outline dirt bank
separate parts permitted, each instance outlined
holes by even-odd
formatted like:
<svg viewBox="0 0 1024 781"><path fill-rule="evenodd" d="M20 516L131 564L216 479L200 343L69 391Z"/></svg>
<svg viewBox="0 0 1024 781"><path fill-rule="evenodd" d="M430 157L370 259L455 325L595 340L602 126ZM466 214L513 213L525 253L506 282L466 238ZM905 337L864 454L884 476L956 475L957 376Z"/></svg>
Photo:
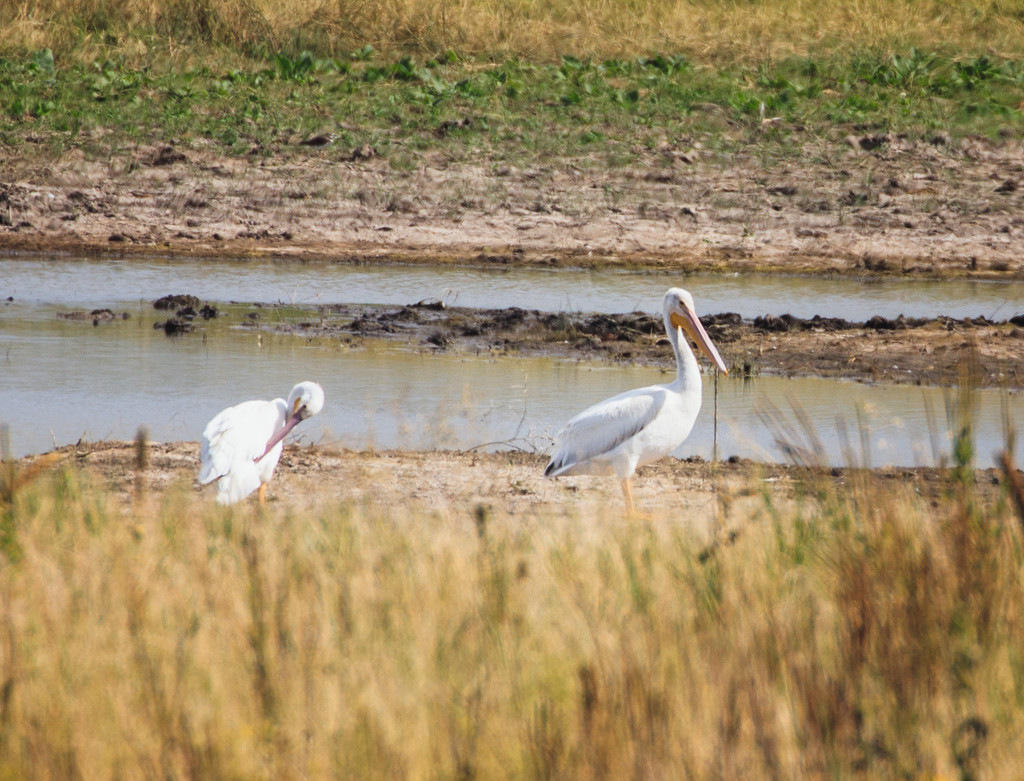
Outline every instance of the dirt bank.
<svg viewBox="0 0 1024 781"><path fill-rule="evenodd" d="M0 250L206 256L272 256L354 262L378 259L585 266L607 264L666 267L687 271L770 271L803 273L1024 278L1024 150L1018 141L956 140L938 135L916 142L897 136L852 136L843 152L808 146L797 159L771 160L755 143L722 160L681 139L644 152L634 168L613 168L585 157L566 164L521 169L503 164L456 162L437 152L427 153L415 170L397 170L373 151L282 144L270 157L225 158L199 148L142 146L97 162L71 147L56 164L38 165L28 143L0 162Z"/></svg>

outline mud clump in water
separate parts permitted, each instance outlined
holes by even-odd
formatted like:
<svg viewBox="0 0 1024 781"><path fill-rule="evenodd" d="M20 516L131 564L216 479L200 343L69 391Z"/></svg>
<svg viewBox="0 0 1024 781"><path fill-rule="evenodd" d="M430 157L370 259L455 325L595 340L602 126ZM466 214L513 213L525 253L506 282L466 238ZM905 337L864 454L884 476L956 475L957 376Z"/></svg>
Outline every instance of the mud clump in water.
<svg viewBox="0 0 1024 781"><path fill-rule="evenodd" d="M580 328L580 332L596 337L602 341L616 341L635 342L644 336L649 336L663 332L663 325L659 319L649 315L639 314L615 315L606 315L602 314L593 316L584 321Z"/></svg>
<svg viewBox="0 0 1024 781"><path fill-rule="evenodd" d="M790 323L786 318L768 314L769 315L759 316L754 320L754 325L757 329L768 332L788 332L790 329Z"/></svg>
<svg viewBox="0 0 1024 781"><path fill-rule="evenodd" d="M441 349L447 348L452 342L450 334L440 330L432 333L426 338L426 342Z"/></svg>
<svg viewBox="0 0 1024 781"><path fill-rule="evenodd" d="M526 321L528 315L528 311L514 307L493 312L490 318L486 322L482 324L485 330L498 330L509 329L519 325Z"/></svg>
<svg viewBox="0 0 1024 781"><path fill-rule="evenodd" d="M101 323L106 323L130 319L131 315L126 312L114 312L106 307L101 309L95 309L88 312L81 311L65 312L57 312L58 319L77 321L91 321L93 326L97 326Z"/></svg>
<svg viewBox="0 0 1024 781"><path fill-rule="evenodd" d="M193 331L194 327L191 321L187 319L175 317L162 322L154 323L154 330L163 330L167 336L178 336Z"/></svg>
<svg viewBox="0 0 1024 781"><path fill-rule="evenodd" d="M156 300L153 305L156 310L175 310L189 306L194 307L199 307L201 302L196 296L185 294L178 294L164 296Z"/></svg>
<svg viewBox="0 0 1024 781"><path fill-rule="evenodd" d="M154 302L154 308L158 310L175 310L174 317L154 324L154 329L163 331L169 336L176 336L194 331L193 321L198 317L204 320L214 319L220 315L216 306L208 304L200 305L200 298L188 294L166 295Z"/></svg>

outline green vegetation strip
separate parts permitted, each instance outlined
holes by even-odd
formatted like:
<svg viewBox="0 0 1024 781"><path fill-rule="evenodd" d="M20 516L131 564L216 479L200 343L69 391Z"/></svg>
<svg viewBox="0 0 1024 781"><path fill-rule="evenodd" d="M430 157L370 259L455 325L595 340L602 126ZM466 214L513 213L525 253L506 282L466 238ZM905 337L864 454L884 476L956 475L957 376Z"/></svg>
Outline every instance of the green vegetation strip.
<svg viewBox="0 0 1024 781"><path fill-rule="evenodd" d="M227 155L265 155L323 133L335 140L328 155L348 156L366 144L396 167L412 166L425 151L443 152L450 161L479 160L522 164L571 157L583 166L629 166L643 152L664 143L701 143L707 151L724 153L746 143L766 145L779 155L796 157L806 139L841 142L848 134L971 135L1020 138L1024 129L1024 62L986 55L958 59L913 49L898 55L862 54L840 60L797 58L757 65L711 66L676 55L590 61L567 57L549 65L510 60L498 63L463 59L453 54L425 61L406 56L387 61L366 46L345 59L281 54L235 67L138 66L119 56L85 65L57 63L48 48L20 60L0 60L0 146L23 157L55 156L72 147L99 159L146 142L205 147ZM326 154L311 144L307 154Z"/></svg>

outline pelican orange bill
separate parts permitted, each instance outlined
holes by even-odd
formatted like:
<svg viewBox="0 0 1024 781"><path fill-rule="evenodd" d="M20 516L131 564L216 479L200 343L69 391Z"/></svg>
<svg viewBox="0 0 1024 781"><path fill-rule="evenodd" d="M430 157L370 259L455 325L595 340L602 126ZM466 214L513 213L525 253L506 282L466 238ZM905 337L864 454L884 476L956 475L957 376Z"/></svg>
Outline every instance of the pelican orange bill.
<svg viewBox="0 0 1024 781"><path fill-rule="evenodd" d="M674 312L670 315L670 321L672 325L683 330L690 338L723 373L728 374L728 370L716 347L715 347L696 314L687 307L684 316Z"/></svg>

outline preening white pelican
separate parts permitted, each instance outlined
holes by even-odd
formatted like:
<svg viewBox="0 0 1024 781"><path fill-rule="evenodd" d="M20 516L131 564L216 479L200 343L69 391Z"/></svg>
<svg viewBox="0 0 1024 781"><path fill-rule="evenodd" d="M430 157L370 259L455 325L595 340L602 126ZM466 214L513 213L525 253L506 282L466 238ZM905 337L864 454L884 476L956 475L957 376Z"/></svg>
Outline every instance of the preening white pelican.
<svg viewBox="0 0 1024 781"><path fill-rule="evenodd" d="M719 369L727 373L725 363L698 319L691 294L679 287L667 291L664 300L664 325L677 361L677 377L673 382L631 390L595 404L572 418L556 438L555 451L545 470L545 476L553 477L576 474L617 474L620 479L628 513L633 515L634 509L630 480L637 467L660 459L682 444L692 429L702 403L702 381L698 361L686 340L679 337L683 330Z"/></svg>
<svg viewBox="0 0 1024 781"><path fill-rule="evenodd" d="M267 482L271 479L283 448L283 439L299 422L320 412L324 404L324 392L318 383L306 381L293 386L287 401L279 398L270 401L252 400L224 409L209 422L203 432L199 481L203 485L217 480L217 501L223 505L238 502L257 490L259 501L264 503Z"/></svg>

